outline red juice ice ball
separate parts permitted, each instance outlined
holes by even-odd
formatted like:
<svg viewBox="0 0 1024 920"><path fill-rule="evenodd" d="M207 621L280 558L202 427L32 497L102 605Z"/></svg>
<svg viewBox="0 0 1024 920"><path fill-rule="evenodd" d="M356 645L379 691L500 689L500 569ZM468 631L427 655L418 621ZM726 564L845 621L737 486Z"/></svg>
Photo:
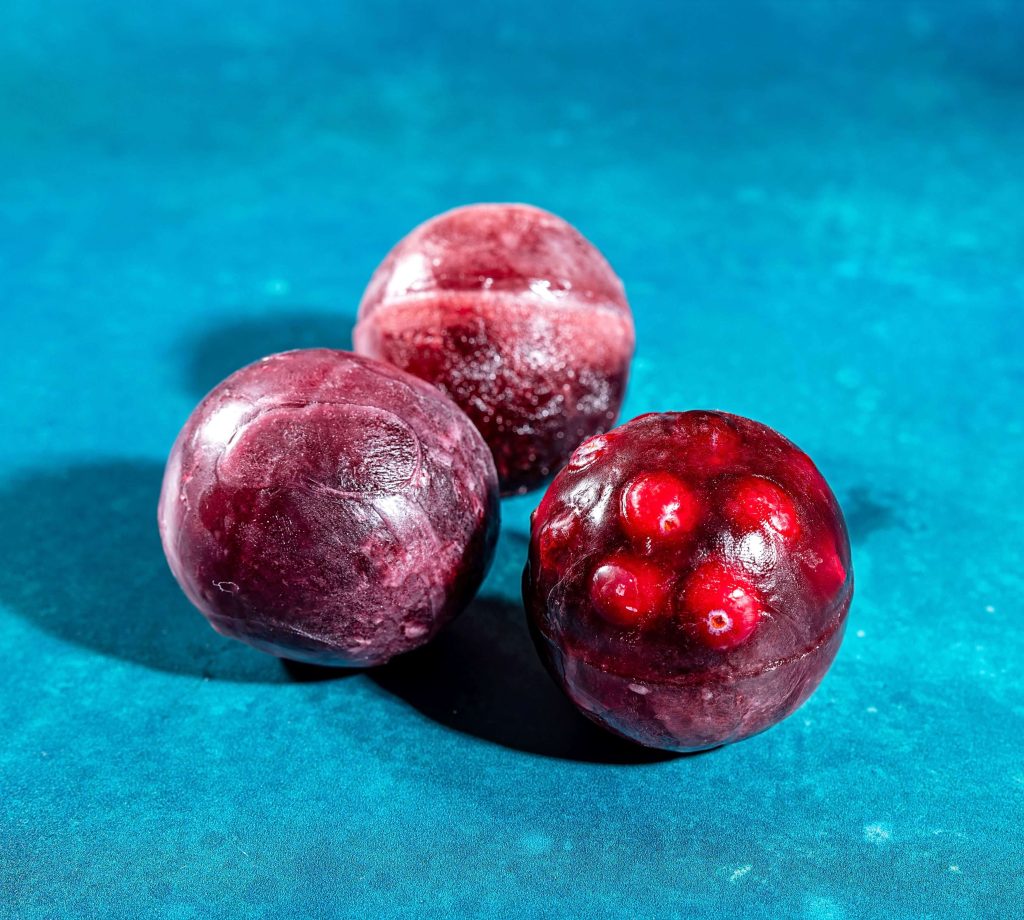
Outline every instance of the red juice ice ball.
<svg viewBox="0 0 1024 920"><path fill-rule="evenodd" d="M775 431L757 422L719 412L647 414L582 444L551 484L533 517L529 560L524 575L524 597L534 639L550 672L584 714L613 732L647 746L680 751L699 750L738 740L770 727L800 706L818 685L838 650L854 588L849 543L843 515L829 487L806 455Z"/></svg>
<svg viewBox="0 0 1024 920"><path fill-rule="evenodd" d="M467 412L493 452L503 494L521 493L542 485L583 440L614 425L621 405L635 342L632 317L622 284L600 252L566 221L541 209L521 204L481 204L456 209L427 221L399 242L376 270L363 297L354 336L356 351L394 364L438 386Z"/></svg>
<svg viewBox="0 0 1024 920"><path fill-rule="evenodd" d="M180 587L219 632L281 657L323 664L354 666L376 665L424 643L467 605L483 579L493 556L499 517L497 478L488 448L465 414L437 389L389 365L344 352L310 348L271 356L237 371L206 396L183 427L168 459L159 506L159 526L166 556Z"/></svg>

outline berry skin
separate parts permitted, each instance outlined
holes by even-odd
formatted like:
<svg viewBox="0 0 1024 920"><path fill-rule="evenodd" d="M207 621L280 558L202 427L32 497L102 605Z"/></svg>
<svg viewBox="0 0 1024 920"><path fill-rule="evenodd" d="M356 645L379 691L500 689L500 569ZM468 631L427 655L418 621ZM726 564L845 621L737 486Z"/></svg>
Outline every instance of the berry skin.
<svg viewBox="0 0 1024 920"><path fill-rule="evenodd" d="M718 560L709 560L700 565L688 578L682 593L680 615L686 625L701 643L717 651L725 651L741 645L751 637L758 624L762 611L762 604L754 587L738 570Z"/></svg>
<svg viewBox="0 0 1024 920"><path fill-rule="evenodd" d="M638 541L680 539L691 533L698 523L701 515L700 503L693 491L681 480L669 473L663 472L652 472L642 474L631 481L622 492L620 507L620 519L625 532Z"/></svg>
<svg viewBox="0 0 1024 920"><path fill-rule="evenodd" d="M784 491L772 482L760 476L749 476L741 479L734 486L730 498L726 501L724 510L727 518L741 530L754 530L766 527L788 540L794 540L799 536L801 529L796 509L792 501Z"/></svg>
<svg viewBox="0 0 1024 920"><path fill-rule="evenodd" d="M596 610L605 620L614 625L626 628L633 628L662 608L667 596L667 587L664 574L655 567L641 560L626 556L608 558L594 570L590 583L590 597Z"/></svg>

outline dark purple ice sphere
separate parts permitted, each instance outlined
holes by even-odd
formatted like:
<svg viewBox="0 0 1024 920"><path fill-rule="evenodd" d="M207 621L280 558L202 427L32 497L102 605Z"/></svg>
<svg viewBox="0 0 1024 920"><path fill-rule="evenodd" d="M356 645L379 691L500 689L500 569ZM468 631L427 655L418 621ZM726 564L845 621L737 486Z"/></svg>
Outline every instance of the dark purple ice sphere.
<svg viewBox="0 0 1024 920"><path fill-rule="evenodd" d="M492 449L503 494L518 494L542 486L584 439L614 426L622 401L635 343L633 319L622 283L598 249L563 219L533 206L517 204L479 204L451 210L422 224L399 242L376 270L363 297L354 336L356 352L386 361L438 386L466 411Z"/></svg>
<svg viewBox="0 0 1024 920"><path fill-rule="evenodd" d="M182 428L168 460L159 505L159 527L168 562L183 591L219 632L281 657L328 665L373 666L426 643L470 602L491 564L499 523L498 485L494 464L486 443L465 414L436 388L396 368L343 351L312 349L275 354L237 371L205 397Z"/></svg>
<svg viewBox="0 0 1024 920"><path fill-rule="evenodd" d="M853 588L849 541L842 513L828 485L806 454L772 429L748 419L714 411L648 414L582 444L550 486L533 518L529 561L524 576L524 594L534 638L552 675L582 712L611 731L646 746L679 751L700 750L739 740L769 727L793 712L817 687L839 649Z"/></svg>

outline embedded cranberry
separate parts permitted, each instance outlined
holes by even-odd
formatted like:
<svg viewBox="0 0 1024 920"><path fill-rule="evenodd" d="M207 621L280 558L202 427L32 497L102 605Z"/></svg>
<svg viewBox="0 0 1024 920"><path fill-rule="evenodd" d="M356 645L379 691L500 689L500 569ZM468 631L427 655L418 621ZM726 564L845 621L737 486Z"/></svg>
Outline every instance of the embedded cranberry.
<svg viewBox="0 0 1024 920"><path fill-rule="evenodd" d="M697 750L748 737L787 716L812 694L838 651L853 590L848 537L842 515L833 495L809 459L781 435L756 422L716 411L644 415L581 447L582 462L573 461L554 478L532 521L530 559L524 574L524 597L538 648L552 674L583 713L610 730L645 745L674 750Z"/></svg>
<svg viewBox="0 0 1024 920"><path fill-rule="evenodd" d="M548 518L546 526L540 536L540 552L546 562L555 567L560 567L569 561L579 532L579 519L576 514L569 512L562 515Z"/></svg>
<svg viewBox="0 0 1024 920"><path fill-rule="evenodd" d="M742 440L734 428L720 415L704 412L687 412L678 414L676 418L676 425L696 467L706 472L718 470L735 463L739 460L743 449Z"/></svg>
<svg viewBox="0 0 1024 920"><path fill-rule="evenodd" d="M802 555L803 566L808 577L822 595L830 596L843 584L847 577L847 570L841 558L834 537L824 532L815 540Z"/></svg>
<svg viewBox="0 0 1024 920"><path fill-rule="evenodd" d="M327 664L372 666L424 643L466 606L480 584L493 556L499 514L496 475L486 444L463 413L435 388L390 366L344 352L315 349L274 355L240 370L216 387L198 406L182 430L168 460L158 511L165 554L182 589L218 631L278 656Z"/></svg>
<svg viewBox="0 0 1024 920"><path fill-rule="evenodd" d="M536 207L516 204L483 204L456 209L425 222L400 241L374 273L361 302L354 340L357 352L390 362L438 386L466 411L492 449L503 493L510 494L534 489L558 469L583 440L612 426L620 408L634 346L634 327L622 284L598 250L565 221Z"/></svg>
<svg viewBox="0 0 1024 920"><path fill-rule="evenodd" d="M761 614L761 603L756 591L739 569L716 560L709 560L698 566L685 582L681 600L681 617L692 629L699 641L713 649L726 650L740 645L752 635Z"/></svg>
<svg viewBox="0 0 1024 920"><path fill-rule="evenodd" d="M753 529L767 527L784 537L794 539L799 535L800 527L796 509L786 493L775 484L759 476L749 476L742 479L733 487L733 491L725 506L725 512L730 521L742 528Z"/></svg>
<svg viewBox="0 0 1024 920"><path fill-rule="evenodd" d="M568 465L575 470L584 469L604 454L608 448L609 440L608 435L596 435L583 442L573 453L569 458Z"/></svg>
<svg viewBox="0 0 1024 920"><path fill-rule="evenodd" d="M697 524L700 516L699 502L691 489L675 476L665 472L644 473L626 485L622 492L620 513L622 524L627 533L639 540L679 539L689 533Z"/></svg>
<svg viewBox="0 0 1024 920"><path fill-rule="evenodd" d="M657 568L637 559L621 556L607 559L601 562L594 572L591 580L590 595L596 610L609 622L625 627L635 626L652 613L657 612L662 605L666 596L665 577Z"/></svg>

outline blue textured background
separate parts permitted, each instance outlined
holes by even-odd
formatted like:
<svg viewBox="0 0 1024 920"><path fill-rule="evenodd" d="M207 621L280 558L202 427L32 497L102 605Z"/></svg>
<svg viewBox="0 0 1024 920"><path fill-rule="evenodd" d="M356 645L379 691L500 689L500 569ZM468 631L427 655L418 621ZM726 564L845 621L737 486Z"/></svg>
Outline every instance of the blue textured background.
<svg viewBox="0 0 1024 920"><path fill-rule="evenodd" d="M830 918L1020 916L1024 854L1023 499L1024 418L1024 7L1010 2L591 4L554 11L544 2L477 7L432 2L204 4L4 0L0 39L0 916L15 918L769 917ZM676 760L637 756L577 719L538 667L522 625L517 584L533 497L508 502L498 560L476 606L432 648L378 673L332 678L281 663L216 636L178 593L161 556L153 517L163 457L200 394L236 367L269 351L312 344L346 345L360 291L393 241L432 213L473 200L527 200L565 215L597 243L627 282L641 341L626 412L720 406L778 427L816 457L845 507L854 541L857 590L846 643L820 692L795 716L763 736L714 753Z"/></svg>

